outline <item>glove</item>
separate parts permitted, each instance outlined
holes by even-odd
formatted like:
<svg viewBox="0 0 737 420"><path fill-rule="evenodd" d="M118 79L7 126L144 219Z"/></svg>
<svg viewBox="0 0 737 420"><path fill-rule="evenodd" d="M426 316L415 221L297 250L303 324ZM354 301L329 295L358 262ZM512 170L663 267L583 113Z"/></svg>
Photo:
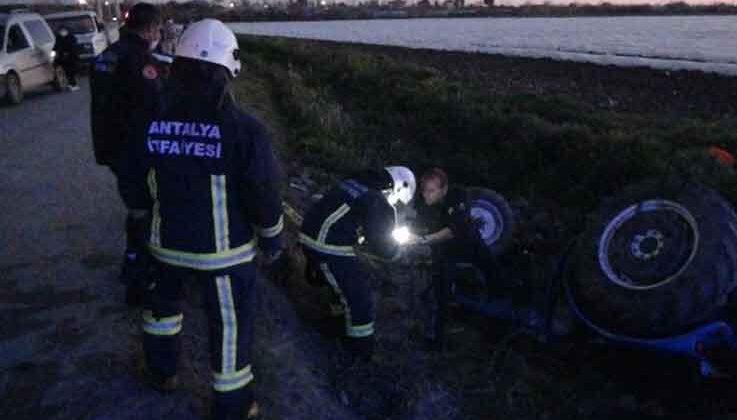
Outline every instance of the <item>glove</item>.
<svg viewBox="0 0 737 420"><path fill-rule="evenodd" d="M411 234L410 238L409 239L406 244L407 245L424 245L428 244L429 240L428 240L426 235L421 235Z"/></svg>
<svg viewBox="0 0 737 420"><path fill-rule="evenodd" d="M265 264L270 265L275 261L278 260L282 253L283 244L282 243L281 235L278 235L274 237L263 237L259 238L258 246L261 251L263 255Z"/></svg>

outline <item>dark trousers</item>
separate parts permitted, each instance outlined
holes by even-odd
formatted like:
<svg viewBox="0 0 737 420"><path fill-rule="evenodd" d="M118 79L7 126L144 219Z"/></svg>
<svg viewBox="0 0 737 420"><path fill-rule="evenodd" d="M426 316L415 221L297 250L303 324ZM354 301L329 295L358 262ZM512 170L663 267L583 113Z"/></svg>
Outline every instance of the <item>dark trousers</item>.
<svg viewBox="0 0 737 420"><path fill-rule="evenodd" d="M253 399L249 385L253 379L251 368L251 345L253 333L253 319L256 281L259 274L254 264L249 263L214 272L205 272L159 264L158 275L147 297L143 313L144 346L147 368L155 374L166 378L176 374L179 349L179 336L183 323L183 317L180 307L184 279L189 279L198 283L203 294L208 318L210 355L213 378L213 416L215 420L226 419L243 413L251 403Z"/></svg>
<svg viewBox="0 0 737 420"><path fill-rule="evenodd" d="M362 264L357 257L332 256L304 248L308 263L332 288L339 299L345 310L345 333L348 338L359 339L374 336L374 311L369 271Z"/></svg>
<svg viewBox="0 0 737 420"><path fill-rule="evenodd" d="M472 263L482 274L486 283L487 299L484 312L501 319L510 320L518 320L519 312L515 304L504 296L507 291L507 285L500 277L495 260L482 245L470 241L452 240L432 246L432 283L436 305L436 310L433 317L432 334L438 339L443 339L448 316L448 305L451 298L451 288L458 278L458 263Z"/></svg>
<svg viewBox="0 0 737 420"><path fill-rule="evenodd" d="M126 241L126 252L141 253L146 253L146 248L147 240L146 236L149 231L149 221L147 218L135 217L131 214L129 204L125 203L129 211L125 221ZM118 190L120 197L125 202L126 195L123 190L128 183L122 181L121 177L124 172L120 168L126 164L126 157L122 156L108 166L115 177Z"/></svg>
<svg viewBox="0 0 737 420"><path fill-rule="evenodd" d="M126 243L120 279L128 285L126 300L130 305L139 305L143 295L143 291L149 283L151 269L151 258L147 249L147 243L150 225L150 219L147 214L135 214L129 210L125 222L125 231ZM121 180L121 165L125 164L125 157L121 157L109 166L115 177L121 199L126 196L122 190L127 184Z"/></svg>
<svg viewBox="0 0 737 420"><path fill-rule="evenodd" d="M64 61L60 63L60 64L64 71L67 79L70 85L74 86L78 85L77 77L77 73L78 61Z"/></svg>

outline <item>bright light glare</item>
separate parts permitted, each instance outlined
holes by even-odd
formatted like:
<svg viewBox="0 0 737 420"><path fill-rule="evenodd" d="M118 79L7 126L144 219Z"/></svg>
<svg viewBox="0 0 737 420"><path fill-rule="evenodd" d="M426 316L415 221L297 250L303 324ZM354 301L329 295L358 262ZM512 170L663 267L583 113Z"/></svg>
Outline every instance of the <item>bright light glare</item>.
<svg viewBox="0 0 737 420"><path fill-rule="evenodd" d="M395 241L400 244L404 244L408 242L410 238L411 234L409 228L404 226L393 229L392 235Z"/></svg>

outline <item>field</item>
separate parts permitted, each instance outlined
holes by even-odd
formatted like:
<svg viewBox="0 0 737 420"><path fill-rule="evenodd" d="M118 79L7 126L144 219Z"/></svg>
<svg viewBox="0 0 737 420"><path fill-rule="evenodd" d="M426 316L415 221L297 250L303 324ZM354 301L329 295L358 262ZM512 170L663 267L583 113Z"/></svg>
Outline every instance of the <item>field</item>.
<svg viewBox="0 0 737 420"><path fill-rule="evenodd" d="M737 75L737 49L731 39L734 19L730 16L612 16L607 17L533 18L468 18L461 21L452 18L363 20L304 22L254 22L230 23L231 28L237 33L258 36L275 36L352 43L384 45L441 50L476 52L538 58L546 58L631 67L643 66L667 70L705 70L727 75Z"/></svg>
<svg viewBox="0 0 737 420"><path fill-rule="evenodd" d="M589 214L625 186L645 180L687 175L716 188L734 202L735 172L715 163L705 152L713 144L734 152L737 145L735 112L737 79L694 72L664 72L484 55L253 37L241 37L245 68L235 92L242 103L270 126L291 185L286 196L298 209L306 207L309 194L327 189L329 182L358 168L404 163L419 172L435 164L448 170L454 183L487 186L507 196L522 222L514 246L502 260L500 277L511 281L521 294L537 303L564 245L581 231ZM325 390L320 398L337 398L347 411L360 417L382 419L595 418L720 418L735 410L728 386L701 383L690 365L657 356L578 341L542 344L522 330L458 310L449 350L440 354L427 350L422 339L426 302L420 297L425 277L413 266L375 266L377 291L379 355L371 365L357 370L342 371L334 355L322 360L323 371L316 377L300 376L294 387ZM305 284L298 271L277 279L297 309L297 319L310 330L320 312L321 292ZM261 373L272 383L279 383L266 359ZM328 354L337 351L332 341L316 340ZM315 362L289 359L279 361L300 371L300 363ZM317 398L305 407L331 406ZM319 418L336 418L334 414L313 412Z"/></svg>

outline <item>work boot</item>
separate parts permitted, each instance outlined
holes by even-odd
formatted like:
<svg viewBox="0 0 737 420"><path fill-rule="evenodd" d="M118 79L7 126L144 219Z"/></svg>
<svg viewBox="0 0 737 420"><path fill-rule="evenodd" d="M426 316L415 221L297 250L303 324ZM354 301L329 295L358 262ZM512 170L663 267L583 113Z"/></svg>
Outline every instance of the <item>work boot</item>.
<svg viewBox="0 0 737 420"><path fill-rule="evenodd" d="M365 337L349 337L345 339L344 346L344 363L349 366L352 366L369 363L372 359L374 354L375 340L374 336L372 335Z"/></svg>
<svg viewBox="0 0 737 420"><path fill-rule="evenodd" d="M163 393L170 393L174 391L178 388L178 377L176 374L171 376L164 376L149 370L150 369L145 369L144 374L147 384L156 390Z"/></svg>
<svg viewBox="0 0 737 420"><path fill-rule="evenodd" d="M210 420L250 420L259 419L261 415L260 407L255 398L253 391L248 386L244 389L238 390L231 393L222 394L216 393L210 413ZM239 409L238 407L244 407Z"/></svg>
<svg viewBox="0 0 737 420"><path fill-rule="evenodd" d="M243 414L242 416L232 416L224 417L220 414L212 413L210 419L213 420L256 420L261 418L261 413L259 404L254 400Z"/></svg>
<svg viewBox="0 0 737 420"><path fill-rule="evenodd" d="M246 413L244 417L244 420L253 420L257 419L261 417L260 407L258 403L255 401L253 401Z"/></svg>
<svg viewBox="0 0 737 420"><path fill-rule="evenodd" d="M323 318L316 320L314 325L316 330L322 335L328 338L337 338L342 337L345 333L345 320L344 316L327 316Z"/></svg>

